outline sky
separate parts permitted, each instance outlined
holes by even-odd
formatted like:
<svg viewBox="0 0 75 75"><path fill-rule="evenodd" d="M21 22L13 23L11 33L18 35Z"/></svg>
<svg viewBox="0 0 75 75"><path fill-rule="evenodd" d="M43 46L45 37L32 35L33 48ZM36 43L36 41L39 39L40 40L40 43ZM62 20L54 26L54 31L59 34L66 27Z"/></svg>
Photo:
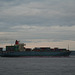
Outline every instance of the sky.
<svg viewBox="0 0 75 75"><path fill-rule="evenodd" d="M14 42L15 39L20 40L25 43L26 43L30 46L42 46L40 45L44 46L48 46L55 47L55 46L62 47L67 47L68 43L70 45L70 49L73 50L75 49L75 0L0 0L0 44L1 46L5 44L15 43Z"/></svg>

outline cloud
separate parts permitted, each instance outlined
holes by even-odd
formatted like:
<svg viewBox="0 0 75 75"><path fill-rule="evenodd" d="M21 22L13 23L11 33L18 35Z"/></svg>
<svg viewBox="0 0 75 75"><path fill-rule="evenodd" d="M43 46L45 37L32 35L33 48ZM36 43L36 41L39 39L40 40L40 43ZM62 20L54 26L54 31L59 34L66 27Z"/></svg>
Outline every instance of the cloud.
<svg viewBox="0 0 75 75"><path fill-rule="evenodd" d="M75 35L75 26L70 26L72 27L67 26L63 27L65 26L34 26L23 25L19 26L14 26L9 28L9 31L5 32L1 32L0 36L1 34L0 38L4 37L5 38L17 40L16 39L22 40L21 39L23 40L26 39L51 39L51 41L56 41L69 40L75 41L75 37L74 39Z"/></svg>
<svg viewBox="0 0 75 75"><path fill-rule="evenodd" d="M14 6L10 6L13 5L8 3L10 2L10 1L6 2L3 2L9 4L7 5L5 6L7 7L4 6L5 9L2 8L1 13L0 11L0 15L1 19L0 17L1 23L2 21L9 24L10 24L10 27L13 23L13 25L17 24L15 25L21 24L19 25L25 24L30 25L34 25L32 24L37 25L37 24L40 25L49 25L47 26L52 25L50 26L55 25L57 25L64 26L62 25L66 26L64 25L70 26L75 25L75 20L74 22L75 17L75 13L74 15L75 9L74 11L75 7L74 9L75 4L74 6L74 1L72 0L73 1L68 0L70 1L63 1L59 0L55 1L55 0L54 1L50 0L52 1L47 0L47 1L44 0L43 2L41 1L35 1L37 0L33 1L35 0L29 1L31 0L26 1L22 0L23 1L18 0L18 1L16 0L15 1L11 1L14 5L15 4Z"/></svg>
<svg viewBox="0 0 75 75"><path fill-rule="evenodd" d="M63 0L0 0L0 32L1 34L0 38L5 37L3 38L15 39L19 38L20 39L30 38L35 39L41 38L42 39L51 39L56 41L65 40L74 40L75 30L74 31L75 27L75 3L74 5L75 1L73 0L65 0L67 1Z"/></svg>

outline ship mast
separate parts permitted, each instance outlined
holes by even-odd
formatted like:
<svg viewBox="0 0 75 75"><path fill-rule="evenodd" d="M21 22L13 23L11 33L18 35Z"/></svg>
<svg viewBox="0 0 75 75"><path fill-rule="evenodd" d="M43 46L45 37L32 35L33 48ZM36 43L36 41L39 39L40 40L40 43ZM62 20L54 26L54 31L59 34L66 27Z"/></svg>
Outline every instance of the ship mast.
<svg viewBox="0 0 75 75"><path fill-rule="evenodd" d="M68 51L69 49L69 43L68 45Z"/></svg>

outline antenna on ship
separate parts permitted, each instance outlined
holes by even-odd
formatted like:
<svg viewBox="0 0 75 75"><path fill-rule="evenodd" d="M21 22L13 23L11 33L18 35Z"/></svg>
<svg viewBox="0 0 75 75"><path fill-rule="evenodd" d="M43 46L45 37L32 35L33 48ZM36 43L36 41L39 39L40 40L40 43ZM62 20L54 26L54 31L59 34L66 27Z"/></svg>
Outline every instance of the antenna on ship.
<svg viewBox="0 0 75 75"><path fill-rule="evenodd" d="M69 49L69 43L68 45L68 51Z"/></svg>

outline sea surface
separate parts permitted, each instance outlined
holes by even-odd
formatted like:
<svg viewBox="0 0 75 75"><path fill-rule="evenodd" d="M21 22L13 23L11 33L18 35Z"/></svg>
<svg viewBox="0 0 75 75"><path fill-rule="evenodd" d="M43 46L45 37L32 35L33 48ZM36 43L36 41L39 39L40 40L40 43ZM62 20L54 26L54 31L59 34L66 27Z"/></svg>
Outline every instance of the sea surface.
<svg viewBox="0 0 75 75"><path fill-rule="evenodd" d="M68 57L15 57L17 58L13 57L15 58L0 57L0 75L75 75L75 56L70 56Z"/></svg>

